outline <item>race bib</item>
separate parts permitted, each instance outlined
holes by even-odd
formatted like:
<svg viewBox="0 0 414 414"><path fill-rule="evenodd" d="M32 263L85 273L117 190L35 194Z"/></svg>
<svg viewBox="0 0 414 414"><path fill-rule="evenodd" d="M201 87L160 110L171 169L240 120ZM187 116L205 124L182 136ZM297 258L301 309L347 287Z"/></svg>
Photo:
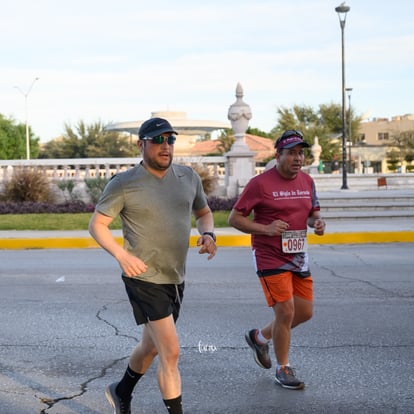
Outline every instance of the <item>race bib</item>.
<svg viewBox="0 0 414 414"><path fill-rule="evenodd" d="M307 251L307 230L298 230L296 231L287 231L282 233L282 251L285 253L298 253Z"/></svg>

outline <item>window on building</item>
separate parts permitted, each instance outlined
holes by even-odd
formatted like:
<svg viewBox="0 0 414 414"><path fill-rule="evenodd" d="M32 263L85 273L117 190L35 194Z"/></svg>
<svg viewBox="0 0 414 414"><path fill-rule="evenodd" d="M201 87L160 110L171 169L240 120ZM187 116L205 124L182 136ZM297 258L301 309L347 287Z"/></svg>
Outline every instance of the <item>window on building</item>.
<svg viewBox="0 0 414 414"><path fill-rule="evenodd" d="M389 133L387 132L379 132L378 135L378 139L379 141L384 140L389 140Z"/></svg>
<svg viewBox="0 0 414 414"><path fill-rule="evenodd" d="M382 173L381 166L381 161L373 161L372 163L371 161L371 166L373 170L374 173Z"/></svg>
<svg viewBox="0 0 414 414"><path fill-rule="evenodd" d="M366 137L365 139L365 135L366 134L362 133L358 135L357 140L358 143L365 143Z"/></svg>

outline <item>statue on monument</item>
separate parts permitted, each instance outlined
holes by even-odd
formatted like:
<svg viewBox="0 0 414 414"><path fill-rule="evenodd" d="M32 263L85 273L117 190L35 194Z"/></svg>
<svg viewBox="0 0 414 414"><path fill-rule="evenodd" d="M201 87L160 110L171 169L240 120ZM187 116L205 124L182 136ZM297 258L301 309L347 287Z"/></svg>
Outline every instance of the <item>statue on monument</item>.
<svg viewBox="0 0 414 414"><path fill-rule="evenodd" d="M242 190L246 184L254 174L254 154L249 148L245 140L245 134L248 127L249 121L252 117L251 107L243 101L243 90L239 82L236 88L236 102L229 107L228 114L228 118L231 122L231 124L235 137L235 141L231 147L230 151L225 154L228 159L228 166L229 173L225 183L228 197L237 196Z"/></svg>
<svg viewBox="0 0 414 414"><path fill-rule="evenodd" d="M249 105L243 101L243 91L242 87L240 83L238 83L236 89L236 102L232 104L229 108L228 113L228 118L231 122L231 123L235 138L235 142L232 147L230 151L235 151L245 150L249 151L248 147L245 141L245 133L248 127L249 121L252 117L252 113Z"/></svg>
<svg viewBox="0 0 414 414"><path fill-rule="evenodd" d="M314 143L311 148L311 152L314 160L313 161L312 166L319 166L320 162L320 155L322 151L322 147L319 144L319 140L317 136L315 136L314 141Z"/></svg>

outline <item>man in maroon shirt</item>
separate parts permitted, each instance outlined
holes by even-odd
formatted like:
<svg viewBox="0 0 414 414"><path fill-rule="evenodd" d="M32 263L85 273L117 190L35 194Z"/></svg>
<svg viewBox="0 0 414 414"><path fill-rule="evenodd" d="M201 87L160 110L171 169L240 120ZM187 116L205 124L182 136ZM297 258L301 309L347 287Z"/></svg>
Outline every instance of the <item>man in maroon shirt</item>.
<svg viewBox="0 0 414 414"><path fill-rule="evenodd" d="M276 166L250 180L234 207L229 217L229 224L241 231L252 235L251 240L255 267L268 305L274 312L274 319L262 329L253 329L246 333L245 338L254 353L255 360L258 365L267 369L271 368L268 343L272 338L277 363L275 379L283 388L294 389L303 389L304 383L298 379L289 363L289 353L291 334L291 329L312 318L313 300L313 281L308 264L307 241L307 226L312 227L316 235L324 235L325 223L320 214L320 207L313 178L301 171L304 161L304 148L310 145L304 141L301 131L288 130L276 141L275 148Z"/></svg>

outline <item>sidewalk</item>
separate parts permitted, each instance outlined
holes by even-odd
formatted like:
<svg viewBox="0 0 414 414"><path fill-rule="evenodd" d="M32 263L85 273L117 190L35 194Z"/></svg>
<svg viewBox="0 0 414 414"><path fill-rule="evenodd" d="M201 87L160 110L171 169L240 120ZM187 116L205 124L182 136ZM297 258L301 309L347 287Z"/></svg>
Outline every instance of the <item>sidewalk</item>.
<svg viewBox="0 0 414 414"><path fill-rule="evenodd" d="M373 243L414 242L414 220L401 219L389 216L379 219L331 220L327 219L326 235L320 237L313 234L312 229L308 229L308 244L348 244ZM99 247L87 231L0 231L0 249L39 249L94 248ZM250 247L250 236L230 227L216 229L217 243L219 247ZM195 248L198 235L197 230L193 228L190 240L190 246ZM117 240L122 243L122 232L118 230L113 232Z"/></svg>

